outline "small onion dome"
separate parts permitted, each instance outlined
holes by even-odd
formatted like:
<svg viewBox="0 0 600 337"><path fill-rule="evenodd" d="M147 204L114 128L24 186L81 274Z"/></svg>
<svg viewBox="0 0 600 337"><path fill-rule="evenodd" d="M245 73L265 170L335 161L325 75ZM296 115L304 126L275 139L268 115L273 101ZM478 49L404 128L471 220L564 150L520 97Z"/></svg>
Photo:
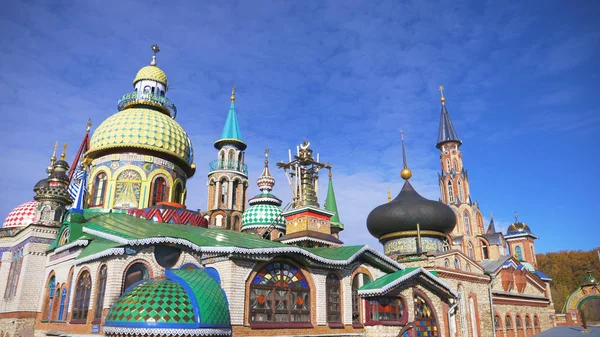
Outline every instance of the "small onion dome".
<svg viewBox="0 0 600 337"><path fill-rule="evenodd" d="M49 186L49 182L47 178L43 178L45 179L42 179L36 183L33 190L36 192L41 189L48 188Z"/></svg>
<svg viewBox="0 0 600 337"><path fill-rule="evenodd" d="M114 153L118 149L128 150L137 149L153 151L169 157L183 169L190 178L196 169L193 163L193 148L190 139L180 124L170 117L156 110L141 108L129 108L116 113L102 122L91 137L90 148L85 156L94 159L106 154Z"/></svg>
<svg viewBox="0 0 600 337"><path fill-rule="evenodd" d="M367 219L367 226L370 233L377 238L387 234L408 231L416 231L418 223L421 230L433 231L446 234L453 230L456 224L456 216L449 206L442 203L424 198L416 192L410 183L406 181L399 195L393 200L377 207L370 212Z"/></svg>
<svg viewBox="0 0 600 337"><path fill-rule="evenodd" d="M34 222L35 218L35 212L38 202L36 201L29 201L18 206L13 209L8 215L1 226L2 228L19 227L27 226Z"/></svg>
<svg viewBox="0 0 600 337"><path fill-rule="evenodd" d="M217 281L201 268L192 270L169 270L165 272L166 279L159 279L143 281L129 288L116 302L111 308L106 317L103 331L106 335L183 336L231 336L230 315L226 296Z"/></svg>
<svg viewBox="0 0 600 337"><path fill-rule="evenodd" d="M587 274L587 275L583 283L582 282L582 286L593 286L598 285L598 280L592 275L592 271L588 269Z"/></svg>
<svg viewBox="0 0 600 337"><path fill-rule="evenodd" d="M144 67L139 70L133 82L133 84L141 80L150 80L158 82L163 84L168 87L167 77L164 71L157 66L150 65Z"/></svg>
<svg viewBox="0 0 600 337"><path fill-rule="evenodd" d="M268 166L265 165L263 172L259 178L257 180L257 184L260 190L263 191L271 191L273 188L275 184L275 180L271 175Z"/></svg>
<svg viewBox="0 0 600 337"><path fill-rule="evenodd" d="M509 226L507 230L507 234L512 234L527 233L531 233L531 231L528 225L524 223L520 222L517 221Z"/></svg>

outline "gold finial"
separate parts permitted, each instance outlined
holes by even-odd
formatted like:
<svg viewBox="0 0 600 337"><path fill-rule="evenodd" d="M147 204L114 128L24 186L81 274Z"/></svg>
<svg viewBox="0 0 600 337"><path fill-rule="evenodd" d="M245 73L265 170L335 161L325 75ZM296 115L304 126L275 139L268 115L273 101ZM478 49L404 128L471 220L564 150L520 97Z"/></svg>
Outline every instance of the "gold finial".
<svg viewBox="0 0 600 337"><path fill-rule="evenodd" d="M412 177L412 173L410 169L408 169L407 164L405 147L404 140L404 133L401 129L400 133L401 133L402 144L403 162L404 167L400 174L400 175L404 180L408 180Z"/></svg>
<svg viewBox="0 0 600 337"><path fill-rule="evenodd" d="M264 150L265 156L265 160L264 162L265 166L268 166L268 156L269 150L268 148Z"/></svg>
<svg viewBox="0 0 600 337"><path fill-rule="evenodd" d="M442 104L445 104L445 98L443 92L444 88L445 87L441 86L440 85L439 90L441 94L441 100Z"/></svg>
<svg viewBox="0 0 600 337"><path fill-rule="evenodd" d="M88 119L88 121L86 125L86 132L88 132L89 133L91 129L92 124L92 120L90 119Z"/></svg>
<svg viewBox="0 0 600 337"><path fill-rule="evenodd" d="M61 160L65 160L66 156L67 143L64 143L63 148L63 152L61 154Z"/></svg>
<svg viewBox="0 0 600 337"><path fill-rule="evenodd" d="M57 140L54 146L54 150L53 153L51 157L51 165L53 165L57 158L56 155L56 150L58 146L58 142Z"/></svg>
<svg viewBox="0 0 600 337"><path fill-rule="evenodd" d="M332 176L332 172L331 168L329 168L329 172L328 176L331 180Z"/></svg>
<svg viewBox="0 0 600 337"><path fill-rule="evenodd" d="M232 88L232 90L230 99L232 103L235 101L235 96L236 84L234 84Z"/></svg>
<svg viewBox="0 0 600 337"><path fill-rule="evenodd" d="M152 60L150 64L152 66L156 66L157 62L156 61L156 55L159 51L160 52L159 46L156 44L152 45L151 47L154 54L152 58Z"/></svg>
<svg viewBox="0 0 600 337"><path fill-rule="evenodd" d="M388 202L391 202L392 198L390 188L388 185L387 192L387 196Z"/></svg>

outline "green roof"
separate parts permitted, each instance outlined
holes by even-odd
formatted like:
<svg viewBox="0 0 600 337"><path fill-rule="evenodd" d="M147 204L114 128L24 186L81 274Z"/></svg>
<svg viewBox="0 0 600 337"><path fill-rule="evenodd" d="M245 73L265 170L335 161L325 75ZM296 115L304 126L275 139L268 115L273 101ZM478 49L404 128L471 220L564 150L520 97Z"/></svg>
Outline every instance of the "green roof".
<svg viewBox="0 0 600 337"><path fill-rule="evenodd" d="M91 260L97 258L110 255L123 254L125 249L121 248L123 245L115 242L99 238L96 238L87 245L80 253L77 257L77 263L81 263L87 260Z"/></svg>
<svg viewBox="0 0 600 337"><path fill-rule="evenodd" d="M434 281L444 287L452 293L454 292L446 285L437 278L437 273L434 271L428 271L421 267L411 267L391 273L385 275L371 282L364 285L357 290L360 296L376 296L383 295L394 289L403 282L419 274L431 275Z"/></svg>
<svg viewBox="0 0 600 337"><path fill-rule="evenodd" d="M394 271L402 268L397 262L368 246L345 246L334 248L304 248L264 239L251 234L212 228L207 228L175 224L159 223L125 214L113 213L86 213L86 221L83 225L83 232L88 235L110 241L118 245L114 246L100 242L107 250L99 251L102 247L93 247L94 251L77 260L79 264L84 257L86 262L98 256L118 254L119 245L139 246L159 244L174 244L188 247L198 252L211 253L222 253L252 255L290 255L303 256L316 262L341 266L346 265L361 258L386 271Z"/></svg>
<svg viewBox="0 0 600 337"><path fill-rule="evenodd" d="M345 229L340 220L336 202L334 190L332 180L330 176L329 180L328 191L326 200L325 205L325 209L335 214L330 218L331 227L335 227L341 230Z"/></svg>

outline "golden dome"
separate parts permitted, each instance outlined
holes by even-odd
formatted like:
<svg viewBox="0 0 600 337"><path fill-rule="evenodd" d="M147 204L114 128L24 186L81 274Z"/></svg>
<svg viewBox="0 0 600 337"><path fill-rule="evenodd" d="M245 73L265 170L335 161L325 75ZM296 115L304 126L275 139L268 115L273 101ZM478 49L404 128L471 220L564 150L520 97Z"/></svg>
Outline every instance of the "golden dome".
<svg viewBox="0 0 600 337"><path fill-rule="evenodd" d="M194 170L191 166L193 162L193 150L191 142L183 128L173 119L159 111L141 108L130 108L119 112L106 119L95 131L91 137L90 148L86 155L92 159L99 157L101 152L105 154L105 150L120 148L137 148L160 152L172 156L179 165L191 176Z"/></svg>
<svg viewBox="0 0 600 337"><path fill-rule="evenodd" d="M531 232L530 228L527 224L520 222L517 221L509 226L507 230L507 233L520 232Z"/></svg>
<svg viewBox="0 0 600 337"><path fill-rule="evenodd" d="M134 84L138 81L143 80L150 80L158 82L163 84L167 87L167 77L165 73L159 67L150 65L151 66L146 66L140 69L137 74L133 82Z"/></svg>

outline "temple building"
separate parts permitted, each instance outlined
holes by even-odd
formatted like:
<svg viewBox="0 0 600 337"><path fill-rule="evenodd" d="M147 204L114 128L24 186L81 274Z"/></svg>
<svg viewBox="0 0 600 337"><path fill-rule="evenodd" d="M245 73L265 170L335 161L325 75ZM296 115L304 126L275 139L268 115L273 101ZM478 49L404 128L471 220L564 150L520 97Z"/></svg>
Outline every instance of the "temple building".
<svg viewBox="0 0 600 337"><path fill-rule="evenodd" d="M492 219L486 231L478 202L472 202L467 172L463 167L461 145L443 100L438 144L442 166L440 201L427 200L413 188L402 134L403 167L400 174L404 181L396 198L372 210L367 219L367 230L382 243L383 252L367 245L344 245L344 230L358 231L365 224L342 222L334 190L332 164L323 162L305 139L285 161L275 163L285 173L292 192L287 202L271 193L276 182L270 171L268 149L257 183L261 193L248 200L248 168L244 161L247 145L243 140L235 106L235 85L231 93L229 110L221 136L214 144L218 159L196 158L188 132L176 121L178 110L168 95L169 83L165 72L157 66L158 46L154 45L151 63L139 69L133 81L133 90L119 98L116 113L102 122L92 133L89 121L82 142L69 165L65 145L59 160L56 156L57 144L43 178L33 188L33 200L24 202L9 213L0 230L0 337L104 335L109 336L386 336L509 337L529 336L555 325L549 287L550 279L536 268L534 242L537 238L528 226L516 220L506 233L497 232ZM196 162L208 166L207 191L188 191L187 183L196 173ZM188 193L208 193L208 208L204 213L185 208ZM327 171L326 199L319 199L319 177Z"/></svg>

